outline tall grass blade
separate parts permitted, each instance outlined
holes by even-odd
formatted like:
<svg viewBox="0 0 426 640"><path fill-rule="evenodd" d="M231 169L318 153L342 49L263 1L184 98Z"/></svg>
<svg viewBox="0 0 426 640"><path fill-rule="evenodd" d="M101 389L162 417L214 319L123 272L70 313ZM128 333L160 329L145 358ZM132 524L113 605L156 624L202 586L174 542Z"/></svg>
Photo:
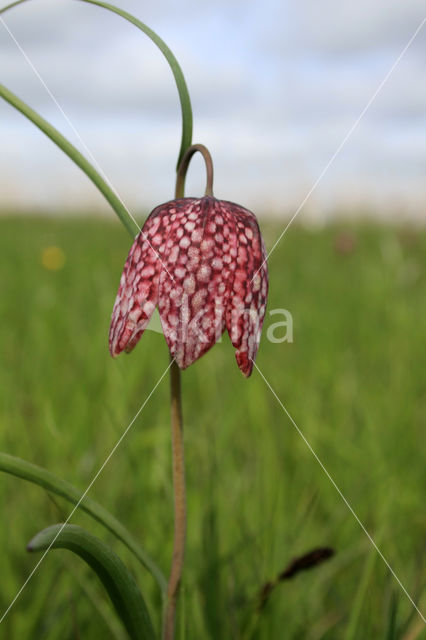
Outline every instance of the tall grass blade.
<svg viewBox="0 0 426 640"><path fill-rule="evenodd" d="M375 550L369 551L356 595L355 596L353 605L351 609L350 616L345 635L345 640L356 640L357 637L363 637L357 635L360 631L362 632L360 620L362 619L362 610L367 599L368 589L377 557Z"/></svg>
<svg viewBox="0 0 426 640"><path fill-rule="evenodd" d="M390 601L388 609L387 620L387 628L384 635L384 640L398 640L399 635L397 631L397 619L398 601L398 597L395 591L392 589Z"/></svg>

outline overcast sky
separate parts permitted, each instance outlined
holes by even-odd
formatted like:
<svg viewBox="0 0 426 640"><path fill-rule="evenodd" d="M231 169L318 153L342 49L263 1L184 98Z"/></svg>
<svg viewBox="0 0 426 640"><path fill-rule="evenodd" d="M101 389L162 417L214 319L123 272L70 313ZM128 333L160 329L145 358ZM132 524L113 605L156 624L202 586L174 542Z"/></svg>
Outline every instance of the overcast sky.
<svg viewBox="0 0 426 640"><path fill-rule="evenodd" d="M184 71L194 108L194 142L202 142L210 148L215 164L215 195L247 206L260 215L270 212L284 218L293 215L426 15L426 4L421 0L266 0L166 1L116 0L118 5L131 12L157 31L174 52ZM180 110L174 80L165 60L150 40L132 25L102 9L69 0L33 0L6 13L3 20L81 136L82 140L132 211L141 212L173 197L175 163L180 142ZM321 220L336 213L371 212L385 219L404 218L425 219L426 207L426 24L417 36L363 118L300 212L302 220ZM0 101L0 207L66 211L83 208L109 211L91 183L55 146L7 104ZM33 106L86 153L5 27L0 21L0 81ZM189 176L187 195L201 195L205 184L201 161L197 159Z"/></svg>

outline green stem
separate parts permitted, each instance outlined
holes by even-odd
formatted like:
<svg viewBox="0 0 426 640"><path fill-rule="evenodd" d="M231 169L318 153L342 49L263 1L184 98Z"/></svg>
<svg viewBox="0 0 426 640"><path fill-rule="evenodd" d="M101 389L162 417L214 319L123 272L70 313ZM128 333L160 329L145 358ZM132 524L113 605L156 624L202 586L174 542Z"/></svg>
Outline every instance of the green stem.
<svg viewBox="0 0 426 640"><path fill-rule="evenodd" d="M172 562L167 591L166 607L163 622L163 640L173 640L174 635L177 601L183 572L186 532L186 500L183 428L181 389L181 371L173 358L170 369L172 454L174 501L174 538ZM206 164L207 178L206 195L212 195L213 171L213 166L210 154L206 147L200 144L194 144L187 149L178 167L175 192L175 198L180 198L184 196L185 179L191 158L197 151L202 154Z"/></svg>
<svg viewBox="0 0 426 640"><path fill-rule="evenodd" d="M166 44L155 32L142 22L129 13L117 7L99 0L80 0L83 2L100 6L113 12L119 15L133 24L143 31L157 46L163 54L168 62L174 76L180 100L182 117L182 129L181 144L177 164L178 167L187 148L191 145L193 120L191 103L185 79L181 68L175 56Z"/></svg>
<svg viewBox="0 0 426 640"><path fill-rule="evenodd" d="M182 70L176 58L170 49L162 39L150 28L131 14L120 8L100 0L80 0L83 2L101 7L114 13L136 26L151 39L164 55L173 73L180 101L182 117L182 127L181 144L177 164L178 167L187 148L191 145L193 122L191 103L187 86ZM24 3L29 0L17 0L0 9L0 15L12 8Z"/></svg>
<svg viewBox="0 0 426 640"><path fill-rule="evenodd" d="M88 177L95 185L104 196L118 216L123 224L132 236L137 232L126 208L118 196L91 164L80 152L77 148L73 145L54 127L41 116L9 90L4 85L0 84L0 96L24 115L54 142L61 150L65 152L76 165L81 168Z"/></svg>
<svg viewBox="0 0 426 640"><path fill-rule="evenodd" d="M186 530L186 499L183 428L181 389L181 371L173 358L170 369L171 397L172 462L173 471L174 505L174 535L173 554L170 574L167 591L167 597L165 613L163 621L163 640L173 640L174 634L177 603L182 576L184 561ZM213 170L212 158L207 148L201 144L194 144L187 149L178 168L175 192L175 198L180 198L184 196L185 179L191 158L197 151L202 154L206 164L207 177L206 194L212 196Z"/></svg>
<svg viewBox="0 0 426 640"><path fill-rule="evenodd" d="M183 428L181 390L181 375L179 367L173 359L170 370L171 390L171 418L172 440L173 476L174 498L174 516L175 520L173 553L171 569L167 591L167 600L163 626L163 640L173 640L174 634L177 601L182 575L184 559L186 531L186 503Z"/></svg>
<svg viewBox="0 0 426 640"><path fill-rule="evenodd" d="M15 0L15 1L4 7L0 9L0 14L6 12L6 11L26 2L28 0Z"/></svg>

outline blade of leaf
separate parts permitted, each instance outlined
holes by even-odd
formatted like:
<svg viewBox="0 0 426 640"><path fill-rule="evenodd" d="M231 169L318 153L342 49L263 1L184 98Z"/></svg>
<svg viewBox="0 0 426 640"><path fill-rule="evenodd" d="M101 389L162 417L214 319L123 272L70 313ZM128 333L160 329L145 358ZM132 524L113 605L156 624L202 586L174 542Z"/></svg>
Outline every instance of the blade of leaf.
<svg viewBox="0 0 426 640"><path fill-rule="evenodd" d="M162 39L151 29L133 15L113 5L97 0L80 0L80 1L99 6L112 12L120 16L136 26L151 39L164 55L173 73L179 96L181 106L182 120L182 128L181 145L178 157L177 168L179 167L182 158L185 152L192 142L193 117L191 103L187 86L182 70L176 58L170 49ZM18 0L0 9L0 15L10 9L23 3L29 0Z"/></svg>
<svg viewBox="0 0 426 640"><path fill-rule="evenodd" d="M345 640L355 640L355 639L360 628L360 622L362 609L367 599L368 588L377 558L377 554L374 549L373 551L369 550L364 566L357 590L351 607L349 620L346 627ZM378 534L378 539L382 535Z"/></svg>
<svg viewBox="0 0 426 640"><path fill-rule="evenodd" d="M16 457L0 452L0 470L35 484L65 499L75 505L80 501L82 492L69 483L46 470L38 466ZM165 597L167 582L161 570L154 561L136 542L128 530L117 519L98 503L86 496L80 503L78 508L86 512L105 527L127 546L143 565L153 576L161 590L163 597Z"/></svg>
<svg viewBox="0 0 426 640"><path fill-rule="evenodd" d="M169 65L174 76L180 100L182 116L182 130L181 145L178 158L177 169L185 152L191 145L193 121L191 103L185 79L181 68L176 58L170 49L162 39L151 29L145 24L131 14L113 5L97 0L79 0L82 2L99 6L115 13L133 24L141 30L153 41L163 54Z"/></svg>
<svg viewBox="0 0 426 640"><path fill-rule="evenodd" d="M387 623L387 627L383 637L384 640L397 640L400 635L397 630L397 619L398 601L398 597L396 591L392 588L391 595L388 610Z"/></svg>
<svg viewBox="0 0 426 640"><path fill-rule="evenodd" d="M56 524L41 531L31 540L27 547L28 551L48 551L52 549L64 548L73 552L83 559L93 570L98 576L106 590L116 611L126 628L131 640L151 640L156 637L145 602L133 577L118 556L102 541L79 526L64 524Z"/></svg>
<svg viewBox="0 0 426 640"><path fill-rule="evenodd" d="M26 0L15 0L15 1L4 7L0 9L0 14L10 9L26 2Z"/></svg>
<svg viewBox="0 0 426 640"><path fill-rule="evenodd" d="M3 85L0 83L0 96L19 111L31 121L57 145L76 165L80 167L83 171L105 197L116 213L125 227L133 237L138 230L133 227L133 223L125 207L120 199L113 190L91 164L72 143L69 142L60 132L29 106Z"/></svg>

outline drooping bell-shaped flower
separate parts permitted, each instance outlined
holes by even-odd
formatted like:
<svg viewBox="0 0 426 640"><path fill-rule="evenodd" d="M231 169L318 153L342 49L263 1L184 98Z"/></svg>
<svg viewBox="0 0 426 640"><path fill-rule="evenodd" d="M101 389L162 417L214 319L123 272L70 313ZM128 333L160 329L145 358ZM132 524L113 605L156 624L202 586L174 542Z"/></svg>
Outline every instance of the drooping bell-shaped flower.
<svg viewBox="0 0 426 640"><path fill-rule="evenodd" d="M268 279L265 249L256 218L253 213L236 204L206 196L200 199L179 198L159 206L152 211L132 247L126 261L113 311L109 337L110 352L113 357L123 351L130 352L139 340L148 324L154 309L158 306L163 331L171 354L180 368L185 369L210 349L220 338L226 327L236 352L236 361L245 377L251 374L259 343L265 311L268 287Z"/></svg>

